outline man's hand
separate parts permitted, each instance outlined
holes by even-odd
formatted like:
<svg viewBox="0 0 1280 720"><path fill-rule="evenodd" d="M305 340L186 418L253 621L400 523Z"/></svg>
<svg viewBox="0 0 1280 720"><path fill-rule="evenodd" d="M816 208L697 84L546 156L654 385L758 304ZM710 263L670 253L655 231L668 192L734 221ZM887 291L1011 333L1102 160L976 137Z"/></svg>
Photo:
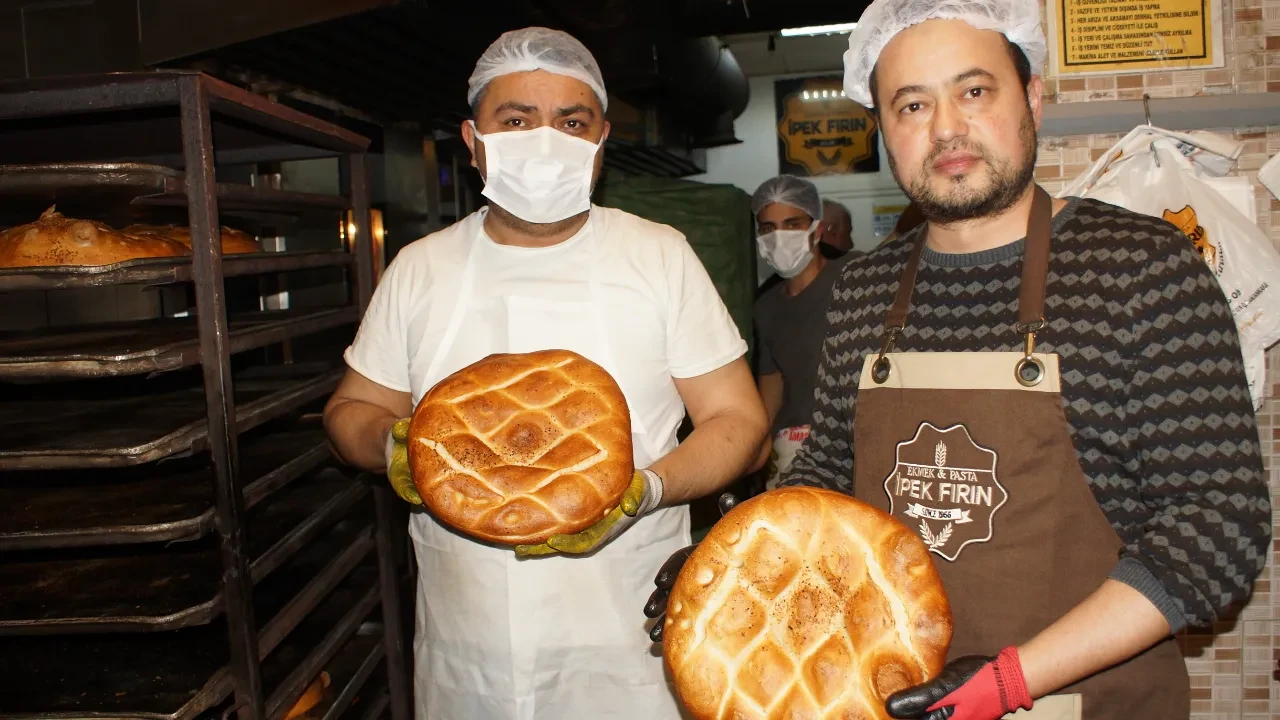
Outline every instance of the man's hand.
<svg viewBox="0 0 1280 720"><path fill-rule="evenodd" d="M658 507L663 495L663 482L661 477L651 470L636 470L633 475L632 481L620 500L620 504L594 525L578 533L553 535L544 543L533 545L518 545L515 549L516 557L530 557L557 553L574 554L583 554L603 546L619 535L642 517L650 513Z"/></svg>
<svg viewBox="0 0 1280 720"><path fill-rule="evenodd" d="M661 642L665 618L665 613L670 592L685 562L696 547L696 543L677 551L662 565L654 580L656 587L644 608L644 615L649 618L656 618L657 622L650 631L650 639L656 643ZM724 493L719 498L718 505L722 516L731 510L738 502L737 498L730 493Z"/></svg>
<svg viewBox="0 0 1280 720"><path fill-rule="evenodd" d="M886 710L892 717L902 719L945 720L996 720L1013 711L1032 708L1032 699L1027 689L1016 648L1005 648L996 658L973 655L961 657L949 663L937 677L928 682L893 694L886 701Z"/></svg>
<svg viewBox="0 0 1280 720"><path fill-rule="evenodd" d="M388 435L386 443L387 473L389 481L397 495L407 502L417 505L423 504L412 478L407 455L407 436L411 418L404 418L397 421L392 427Z"/></svg>

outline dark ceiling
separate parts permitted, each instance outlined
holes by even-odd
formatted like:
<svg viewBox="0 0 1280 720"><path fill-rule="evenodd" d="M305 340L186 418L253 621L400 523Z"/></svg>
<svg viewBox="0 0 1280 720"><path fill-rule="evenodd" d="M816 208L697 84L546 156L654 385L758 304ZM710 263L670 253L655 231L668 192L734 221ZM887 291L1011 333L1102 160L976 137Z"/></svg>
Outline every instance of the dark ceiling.
<svg viewBox="0 0 1280 720"><path fill-rule="evenodd" d="M661 105L664 94L683 68L661 66L661 48L688 38L856 20L866 3L860 0L595 0L482 0L442 3L419 0L401 0L397 3L222 47L193 59L248 69L328 95L384 121L414 121L452 128L465 117L466 81L478 56L505 30L534 25L562 28L582 40L599 59L609 92L640 108Z"/></svg>

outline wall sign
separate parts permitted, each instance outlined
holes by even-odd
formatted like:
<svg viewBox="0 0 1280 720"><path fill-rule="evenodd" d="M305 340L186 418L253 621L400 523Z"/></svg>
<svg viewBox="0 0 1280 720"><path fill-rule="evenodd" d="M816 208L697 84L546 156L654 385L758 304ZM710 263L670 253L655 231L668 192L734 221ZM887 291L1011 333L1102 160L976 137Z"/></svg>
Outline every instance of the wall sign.
<svg viewBox="0 0 1280 720"><path fill-rule="evenodd" d="M1049 18L1050 62L1056 75L1138 72L1161 69L1191 69L1224 66L1221 3L1216 0L1051 0Z"/></svg>
<svg viewBox="0 0 1280 720"><path fill-rule="evenodd" d="M875 204L873 208L873 224L874 232L877 238L887 237L894 229L906 208L907 204L893 204L889 205Z"/></svg>
<svg viewBox="0 0 1280 720"><path fill-rule="evenodd" d="M804 176L879 172L877 124L867 109L843 95L841 75L823 77L780 80L775 83L779 161L780 173Z"/></svg>

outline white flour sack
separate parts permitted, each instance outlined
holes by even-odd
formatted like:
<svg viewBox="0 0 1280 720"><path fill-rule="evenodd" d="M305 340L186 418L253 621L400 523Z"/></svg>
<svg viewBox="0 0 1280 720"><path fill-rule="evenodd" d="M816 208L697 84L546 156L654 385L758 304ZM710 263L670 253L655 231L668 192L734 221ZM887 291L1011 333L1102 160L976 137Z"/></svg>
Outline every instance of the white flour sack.
<svg viewBox="0 0 1280 720"><path fill-rule="evenodd" d="M1222 177L1238 158L1242 145L1232 140L1204 132L1183 134L1140 125L1083 174L1064 187L1058 197L1077 196L1101 200L1140 213L1164 219L1184 231L1212 270L1228 300L1237 327L1254 407L1260 408L1265 391L1265 350L1280 339L1280 255L1263 232L1246 212L1252 204L1252 187L1247 199L1225 196L1223 192L1239 194L1240 186Z"/></svg>

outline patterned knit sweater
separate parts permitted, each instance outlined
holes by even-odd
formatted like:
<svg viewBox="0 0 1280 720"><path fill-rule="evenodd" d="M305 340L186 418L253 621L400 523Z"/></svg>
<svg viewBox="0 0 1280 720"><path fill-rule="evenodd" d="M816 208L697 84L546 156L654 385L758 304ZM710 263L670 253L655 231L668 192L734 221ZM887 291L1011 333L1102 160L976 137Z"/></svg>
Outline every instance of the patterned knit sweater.
<svg viewBox="0 0 1280 720"><path fill-rule="evenodd" d="M1223 610L1246 599L1269 554L1271 515L1256 426L1234 324L1220 287L1187 238L1169 223L1097 201L1074 198L1054 218L1046 304L1047 328L1037 335L1037 351L1060 354L1063 407L1079 462L1098 504L1125 545L1110 576L1139 590L1159 608L1174 628L1209 625ZM915 232L849 263L834 289L815 393L816 408L809 436L781 484L816 485L852 492L853 448L850 440L856 411L856 394L864 358L879 351L883 318L891 305L911 246L917 237ZM924 252L905 332L897 344L898 351L1020 351L1022 338L1014 331L1024 240L973 255Z"/></svg>

